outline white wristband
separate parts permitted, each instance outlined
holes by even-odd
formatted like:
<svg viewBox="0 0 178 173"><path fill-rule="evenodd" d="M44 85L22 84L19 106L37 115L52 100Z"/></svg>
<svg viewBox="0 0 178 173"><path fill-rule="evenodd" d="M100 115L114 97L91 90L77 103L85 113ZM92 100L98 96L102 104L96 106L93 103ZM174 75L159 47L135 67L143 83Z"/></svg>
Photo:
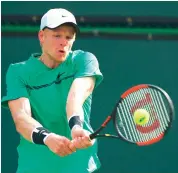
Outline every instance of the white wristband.
<svg viewBox="0 0 178 173"><path fill-rule="evenodd" d="M76 124L76 125L73 126L71 130L71 131L76 128L83 128L81 126Z"/></svg>
<svg viewBox="0 0 178 173"><path fill-rule="evenodd" d="M46 139L53 133L51 133L47 135L43 140L44 144L46 140Z"/></svg>

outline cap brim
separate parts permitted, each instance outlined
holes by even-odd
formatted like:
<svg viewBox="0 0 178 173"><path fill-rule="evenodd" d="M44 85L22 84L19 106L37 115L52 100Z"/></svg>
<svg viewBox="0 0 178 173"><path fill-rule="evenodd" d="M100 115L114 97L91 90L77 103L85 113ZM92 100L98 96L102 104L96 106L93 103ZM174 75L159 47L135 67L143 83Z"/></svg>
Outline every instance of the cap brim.
<svg viewBox="0 0 178 173"><path fill-rule="evenodd" d="M63 25L68 24L74 27L75 30L78 35L80 33L80 29L79 29L78 25L72 22L65 22L57 25L50 25L43 28L43 29L47 28L50 29L54 29L58 27Z"/></svg>

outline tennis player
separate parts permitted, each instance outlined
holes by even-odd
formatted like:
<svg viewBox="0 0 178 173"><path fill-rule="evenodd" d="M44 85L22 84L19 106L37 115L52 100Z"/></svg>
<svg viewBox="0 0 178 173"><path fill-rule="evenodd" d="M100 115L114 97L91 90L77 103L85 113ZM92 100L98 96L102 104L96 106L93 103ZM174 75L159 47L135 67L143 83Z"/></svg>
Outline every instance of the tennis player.
<svg viewBox="0 0 178 173"><path fill-rule="evenodd" d="M90 117L92 97L93 90L99 85L103 78L99 68L98 62L95 56L91 53L80 50L71 51L73 44L79 31L75 18L72 13L64 9L51 9L42 17L41 21L40 30L38 36L42 51L42 53L32 54L29 59L23 62L12 64L9 66L6 77L7 91L6 96L2 98L2 106L10 109L17 131L20 135L20 143L17 148L19 157L17 173L86 173L96 171L100 166L100 162L97 156L97 142L89 140L89 134L93 131L90 122Z"/></svg>

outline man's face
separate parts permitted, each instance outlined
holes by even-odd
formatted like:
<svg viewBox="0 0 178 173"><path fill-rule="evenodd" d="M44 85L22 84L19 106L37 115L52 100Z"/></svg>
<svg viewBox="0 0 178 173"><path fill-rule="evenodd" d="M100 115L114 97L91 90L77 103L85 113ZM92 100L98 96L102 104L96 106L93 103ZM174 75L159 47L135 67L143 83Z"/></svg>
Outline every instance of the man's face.
<svg viewBox="0 0 178 173"><path fill-rule="evenodd" d="M39 32L39 39L42 47L43 53L43 54L47 55L50 59L59 63L65 61L66 58L68 54L72 47L74 40L75 42L75 37L76 35L75 30L72 26L68 25L62 25L52 30L47 28Z"/></svg>

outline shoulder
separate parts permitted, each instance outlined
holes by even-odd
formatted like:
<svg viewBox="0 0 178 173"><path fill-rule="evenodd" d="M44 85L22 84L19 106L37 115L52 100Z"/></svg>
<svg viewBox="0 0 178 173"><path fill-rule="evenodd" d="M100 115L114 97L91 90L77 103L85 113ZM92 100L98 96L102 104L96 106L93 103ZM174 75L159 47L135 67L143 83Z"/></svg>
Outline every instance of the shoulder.
<svg viewBox="0 0 178 173"><path fill-rule="evenodd" d="M8 68L8 73L15 73L21 75L19 76L23 76L27 74L32 72L32 71L35 69L31 67L34 67L34 64L31 57L36 55L37 54L32 54L27 60L15 63L11 63Z"/></svg>
<svg viewBox="0 0 178 173"><path fill-rule="evenodd" d="M82 61L86 62L85 61L89 62L87 61L97 61L97 59L95 55L93 53L85 51L80 50L76 50L72 52L72 60L75 62Z"/></svg>
<svg viewBox="0 0 178 173"><path fill-rule="evenodd" d="M24 62L12 63L9 65L8 71L17 72L24 71L22 70L26 69L27 65L27 61L22 61Z"/></svg>
<svg viewBox="0 0 178 173"><path fill-rule="evenodd" d="M26 75L30 73L30 72L33 68L32 69L30 65L29 64L29 59L24 61L13 63L10 64L7 70L7 77L9 76L14 77L12 76L16 77L14 76L18 77L17 76L24 78L29 75Z"/></svg>
<svg viewBox="0 0 178 173"><path fill-rule="evenodd" d="M10 64L7 70L6 75L6 80L11 80L14 79L12 80L20 79L20 80L24 77L22 77L24 74L24 70L22 70L26 68L23 66L25 66L25 62L26 61L22 62Z"/></svg>

